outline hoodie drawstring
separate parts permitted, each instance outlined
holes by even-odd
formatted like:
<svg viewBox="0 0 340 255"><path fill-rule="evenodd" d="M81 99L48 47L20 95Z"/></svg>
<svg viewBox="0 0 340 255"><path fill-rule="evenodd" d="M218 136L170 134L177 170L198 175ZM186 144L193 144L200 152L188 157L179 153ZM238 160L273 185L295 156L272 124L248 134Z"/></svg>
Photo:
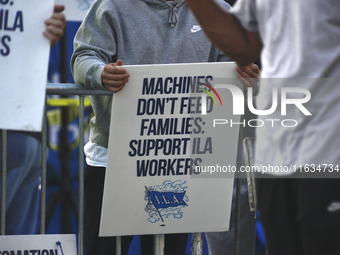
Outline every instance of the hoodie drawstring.
<svg viewBox="0 0 340 255"><path fill-rule="evenodd" d="M170 23L171 27L173 27L177 24L178 20L178 11L177 7L176 7L172 5L171 4L169 16L169 20L168 22Z"/></svg>
<svg viewBox="0 0 340 255"><path fill-rule="evenodd" d="M167 4L170 8L169 17L168 21L171 26L171 27L175 27L176 23L177 25L178 19L178 7L184 3L184 1L179 2L177 5L173 6L175 5L168 3Z"/></svg>

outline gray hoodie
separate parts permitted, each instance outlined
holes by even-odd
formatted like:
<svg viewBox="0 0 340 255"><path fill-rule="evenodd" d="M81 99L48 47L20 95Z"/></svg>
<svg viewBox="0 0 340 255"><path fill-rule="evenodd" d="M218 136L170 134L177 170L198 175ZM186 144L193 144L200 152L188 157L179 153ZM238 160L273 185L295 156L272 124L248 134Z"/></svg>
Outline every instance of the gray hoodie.
<svg viewBox="0 0 340 255"><path fill-rule="evenodd" d="M184 63L213 62L231 61L223 53L211 44L186 4L184 0L176 0L172 2L167 2L163 0L97 0L93 4L80 27L74 39L74 52L70 62L75 82L95 89L106 90L102 84L101 74L105 65L121 59L125 65ZM106 148L107 149L111 111L112 96L91 96L91 102L95 116L91 120L90 141ZM228 4L222 1L220 2L227 8L231 8Z"/></svg>

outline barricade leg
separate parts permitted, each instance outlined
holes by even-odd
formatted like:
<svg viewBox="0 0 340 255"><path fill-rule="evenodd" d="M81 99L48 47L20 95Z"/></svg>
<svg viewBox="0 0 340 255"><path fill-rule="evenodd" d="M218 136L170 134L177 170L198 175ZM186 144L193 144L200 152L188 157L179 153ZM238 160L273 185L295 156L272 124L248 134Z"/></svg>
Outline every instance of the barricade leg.
<svg viewBox="0 0 340 255"><path fill-rule="evenodd" d="M191 254L194 255L202 255L203 253L203 234L201 233L192 233L192 241Z"/></svg>
<svg viewBox="0 0 340 255"><path fill-rule="evenodd" d="M154 247L155 255L164 255L164 234L156 234L158 235L154 235Z"/></svg>
<svg viewBox="0 0 340 255"><path fill-rule="evenodd" d="M78 255L83 255L83 246L84 246L83 242L84 228L83 229L84 221L84 150L83 146L84 142L84 96L79 96L79 108L80 106L79 113L79 174L79 198L78 219ZM119 254L121 253L117 253L117 255Z"/></svg>
<svg viewBox="0 0 340 255"><path fill-rule="evenodd" d="M7 150L7 132L6 130L2 130L2 162L1 185L2 189L1 190L1 226L0 233L1 235L5 235L5 229L6 209L6 172L7 168L6 164Z"/></svg>

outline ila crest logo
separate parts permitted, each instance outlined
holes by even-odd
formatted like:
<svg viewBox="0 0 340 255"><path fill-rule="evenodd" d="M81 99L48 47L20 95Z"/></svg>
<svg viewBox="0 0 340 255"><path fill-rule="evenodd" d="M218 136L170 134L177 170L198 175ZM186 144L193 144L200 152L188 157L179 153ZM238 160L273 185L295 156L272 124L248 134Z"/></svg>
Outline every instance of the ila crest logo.
<svg viewBox="0 0 340 255"><path fill-rule="evenodd" d="M176 219L181 219L183 216L182 208L183 210L188 204L189 198L186 194L187 185L185 187L186 181L177 180L175 181L166 180L160 185L145 187L145 199L147 203L145 210L148 214L149 218L147 220L152 223L155 223L159 221L163 222L167 218L172 217Z"/></svg>

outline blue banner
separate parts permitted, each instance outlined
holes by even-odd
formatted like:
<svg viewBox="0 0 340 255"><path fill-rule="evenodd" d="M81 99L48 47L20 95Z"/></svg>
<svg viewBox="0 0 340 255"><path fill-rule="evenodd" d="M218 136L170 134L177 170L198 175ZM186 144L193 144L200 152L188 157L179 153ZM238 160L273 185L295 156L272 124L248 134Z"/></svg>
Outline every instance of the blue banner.
<svg viewBox="0 0 340 255"><path fill-rule="evenodd" d="M164 208L182 206L187 206L187 205L183 199L185 192L165 192L149 191L149 195L151 200L156 209Z"/></svg>

